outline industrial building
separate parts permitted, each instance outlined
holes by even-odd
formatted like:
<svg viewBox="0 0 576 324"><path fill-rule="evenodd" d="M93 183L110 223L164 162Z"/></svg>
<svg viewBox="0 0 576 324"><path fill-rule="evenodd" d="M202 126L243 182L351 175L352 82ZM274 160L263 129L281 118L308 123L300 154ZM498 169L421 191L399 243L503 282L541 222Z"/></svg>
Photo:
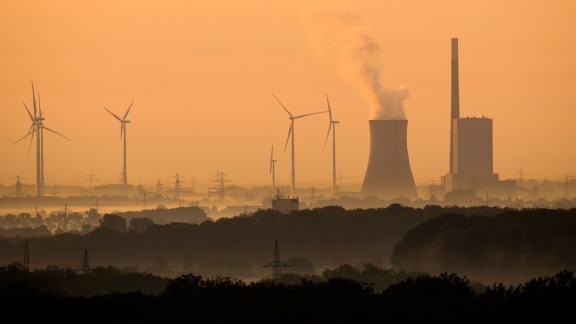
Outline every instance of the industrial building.
<svg viewBox="0 0 576 324"><path fill-rule="evenodd" d="M299 197L293 198L287 197L289 198L281 198L279 192L276 198L272 200L272 208L273 210L278 211L284 214L289 214L293 212L294 211L298 211L299 209Z"/></svg>
<svg viewBox="0 0 576 324"><path fill-rule="evenodd" d="M499 180L499 175L493 172L493 120L485 116L460 118L459 89L458 50L458 38L452 38L451 43L451 105L450 128L450 172L441 179L446 193L459 189L466 189L473 190L476 196L505 197L516 197L516 184L514 180Z"/></svg>
<svg viewBox="0 0 576 324"><path fill-rule="evenodd" d="M411 199L417 199L417 193L415 184L409 161L407 145L407 120L369 120L370 132L370 151L367 169L361 191L363 195L367 196L372 195L384 199L393 199L401 197L405 197Z"/></svg>

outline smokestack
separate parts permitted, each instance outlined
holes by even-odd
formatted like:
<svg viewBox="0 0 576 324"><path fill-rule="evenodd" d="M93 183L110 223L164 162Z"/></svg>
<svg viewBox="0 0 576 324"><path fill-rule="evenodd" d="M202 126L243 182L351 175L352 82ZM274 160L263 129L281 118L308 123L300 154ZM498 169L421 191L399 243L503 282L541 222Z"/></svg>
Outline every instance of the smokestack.
<svg viewBox="0 0 576 324"><path fill-rule="evenodd" d="M459 95L459 82L458 59L458 38L452 38L451 41L451 108L450 131L450 165L449 172L450 174L454 173L454 165L453 130L453 120L460 118Z"/></svg>
<svg viewBox="0 0 576 324"><path fill-rule="evenodd" d="M369 120L370 132L370 151L368 165L362 188L363 195L374 195L380 198L389 199L393 199L402 196L412 199L417 198L417 193L413 175L411 171L408 155L407 144L407 120Z"/></svg>

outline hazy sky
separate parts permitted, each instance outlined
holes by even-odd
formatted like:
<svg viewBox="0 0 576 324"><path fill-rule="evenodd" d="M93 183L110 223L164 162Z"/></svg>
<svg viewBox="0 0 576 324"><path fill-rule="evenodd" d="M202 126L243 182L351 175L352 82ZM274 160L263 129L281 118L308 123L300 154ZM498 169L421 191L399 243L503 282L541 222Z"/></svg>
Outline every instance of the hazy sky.
<svg viewBox="0 0 576 324"><path fill-rule="evenodd" d="M31 122L22 102L32 108L31 80L40 96L46 126L68 137L70 141L45 131L45 185L62 184L87 185L91 171L96 184L119 183L122 164L120 125L104 108L122 116L134 99L127 127L128 155L128 183L149 186L159 181L170 184L177 173L198 186L213 186L217 170L225 173L231 184L243 186L270 185L269 157L273 145L278 183L290 184L290 147L284 151L289 124L288 115L270 94L271 90L294 115L326 110L326 92L337 124L337 171L344 183L362 183L369 153L369 118L373 117L374 101L364 89L369 82L400 97L389 105L408 119L408 147L412 171L417 184L436 183L448 171L450 98L450 38L459 38L461 116L494 118L494 171L501 179L518 178L521 170L529 178L559 180L576 173L576 1L406 1L180 1L9 1L0 1L0 158L0 183L13 184L17 175L33 185L35 174L34 148L28 153L29 142L13 143L28 132ZM328 114L319 114L296 120L296 186L331 186L331 141L323 148L328 128Z"/></svg>

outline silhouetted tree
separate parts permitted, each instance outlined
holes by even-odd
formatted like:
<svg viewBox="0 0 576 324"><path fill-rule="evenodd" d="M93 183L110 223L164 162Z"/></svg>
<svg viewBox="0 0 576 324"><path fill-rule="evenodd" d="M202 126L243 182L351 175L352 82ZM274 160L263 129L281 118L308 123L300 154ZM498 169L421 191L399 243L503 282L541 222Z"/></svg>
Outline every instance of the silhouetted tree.
<svg viewBox="0 0 576 324"><path fill-rule="evenodd" d="M101 221L100 219L100 226L109 228L119 232L126 232L127 228L127 223L125 219L117 215L113 214L105 214L102 217Z"/></svg>
<svg viewBox="0 0 576 324"><path fill-rule="evenodd" d="M147 226L153 225L154 223L151 218L144 217L142 218L134 218L130 219L129 224L129 230L134 231L141 233L149 227Z"/></svg>

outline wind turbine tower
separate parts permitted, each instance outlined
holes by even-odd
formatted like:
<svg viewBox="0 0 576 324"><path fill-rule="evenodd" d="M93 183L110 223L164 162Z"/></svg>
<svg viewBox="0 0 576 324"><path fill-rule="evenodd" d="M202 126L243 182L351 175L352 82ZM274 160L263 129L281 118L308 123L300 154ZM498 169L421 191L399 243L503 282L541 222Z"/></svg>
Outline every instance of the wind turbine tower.
<svg viewBox="0 0 576 324"><path fill-rule="evenodd" d="M32 81L33 107L33 115L25 104L24 105L26 110L32 122L32 123L27 134L14 143L15 144L29 136L31 137L29 149L30 150L35 134L36 136L36 196L40 197L44 195L44 179L43 134L44 129L54 133L70 141L70 139L63 135L55 131L44 126L43 122L45 119L42 112L40 102L40 95L38 101L38 106L36 105L35 92Z"/></svg>
<svg viewBox="0 0 576 324"><path fill-rule="evenodd" d="M270 172L272 176L272 193L274 193L276 189L275 170L275 163L278 161L273 159L273 145L271 150L270 165Z"/></svg>
<svg viewBox="0 0 576 324"><path fill-rule="evenodd" d="M291 162L292 166L291 181L291 196L296 192L295 169L295 151L294 146L295 141L294 139L295 135L294 122L296 119L305 117L310 115L323 113L328 111L323 111L310 113L297 116L293 116L283 104L279 100L272 92L272 94L274 97L282 107L288 114L291 122L290 125L287 139L285 149L286 150L289 141L291 138Z"/></svg>
<svg viewBox="0 0 576 324"><path fill-rule="evenodd" d="M324 148L326 144L331 131L332 129L333 145L333 154L332 158L333 162L332 190L333 194L337 191L336 172L336 136L335 134L336 130L336 126L339 122L340 121L333 120L330 106L327 94L326 94L329 116L329 120L330 122L328 131L324 146Z"/></svg>
<svg viewBox="0 0 576 324"><path fill-rule="evenodd" d="M122 194L125 195L127 186L127 174L126 151L126 142L127 144L126 135L126 124L131 122L128 120L126 120L131 108L134 101L132 101L129 107L123 117L122 119L107 109L105 108L109 113L121 123L121 138L123 138L123 161L122 184Z"/></svg>

